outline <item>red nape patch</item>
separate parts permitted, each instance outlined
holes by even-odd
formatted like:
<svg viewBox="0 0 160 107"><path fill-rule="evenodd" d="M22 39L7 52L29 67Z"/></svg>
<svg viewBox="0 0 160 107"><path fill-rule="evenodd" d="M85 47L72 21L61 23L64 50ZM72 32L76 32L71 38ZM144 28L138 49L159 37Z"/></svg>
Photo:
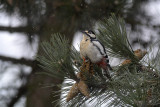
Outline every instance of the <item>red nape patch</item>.
<svg viewBox="0 0 160 107"><path fill-rule="evenodd" d="M107 68L106 58L104 58L99 62L96 64L104 69L108 69Z"/></svg>

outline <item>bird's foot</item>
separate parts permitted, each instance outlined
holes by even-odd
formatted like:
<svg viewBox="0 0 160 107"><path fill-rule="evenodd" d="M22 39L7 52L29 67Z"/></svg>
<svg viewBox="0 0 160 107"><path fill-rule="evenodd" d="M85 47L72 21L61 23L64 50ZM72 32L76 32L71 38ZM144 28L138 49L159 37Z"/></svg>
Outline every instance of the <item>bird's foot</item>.
<svg viewBox="0 0 160 107"><path fill-rule="evenodd" d="M85 62L86 64L89 60L90 59L85 59L84 63Z"/></svg>
<svg viewBox="0 0 160 107"><path fill-rule="evenodd" d="M83 58L83 64L84 64L88 63L89 59L84 57Z"/></svg>

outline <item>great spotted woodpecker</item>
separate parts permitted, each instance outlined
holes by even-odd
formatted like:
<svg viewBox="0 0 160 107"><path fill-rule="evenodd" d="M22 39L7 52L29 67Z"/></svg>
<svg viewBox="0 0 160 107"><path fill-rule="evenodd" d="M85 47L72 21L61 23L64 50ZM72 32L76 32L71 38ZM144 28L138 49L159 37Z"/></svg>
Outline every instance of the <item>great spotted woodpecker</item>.
<svg viewBox="0 0 160 107"><path fill-rule="evenodd" d="M90 60L91 62L96 64L100 66L105 72L107 77L110 79L111 79L111 77L108 71L108 69L112 70L111 66L110 66L108 57L106 51L106 50L103 44L98 40L97 40L96 36L94 32L90 30L87 30L83 32L83 38L81 42L80 43L80 54L82 58L86 61L86 60Z"/></svg>

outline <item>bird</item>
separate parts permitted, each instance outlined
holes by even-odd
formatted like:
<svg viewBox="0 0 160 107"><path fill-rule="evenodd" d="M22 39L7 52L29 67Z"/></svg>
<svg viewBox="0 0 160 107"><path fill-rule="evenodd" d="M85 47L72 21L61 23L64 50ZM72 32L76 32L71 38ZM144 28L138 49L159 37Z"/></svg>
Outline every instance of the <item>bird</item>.
<svg viewBox="0 0 160 107"><path fill-rule="evenodd" d="M111 79L111 77L109 73L108 74L108 69L111 70L112 70L111 65L110 67L108 56L106 52L106 50L104 46L96 37L95 33L91 30L86 30L81 33L83 33L83 37L80 43L80 54L84 61L84 62L89 60L93 63L96 64L102 68L106 74L106 76L109 78L107 79Z"/></svg>

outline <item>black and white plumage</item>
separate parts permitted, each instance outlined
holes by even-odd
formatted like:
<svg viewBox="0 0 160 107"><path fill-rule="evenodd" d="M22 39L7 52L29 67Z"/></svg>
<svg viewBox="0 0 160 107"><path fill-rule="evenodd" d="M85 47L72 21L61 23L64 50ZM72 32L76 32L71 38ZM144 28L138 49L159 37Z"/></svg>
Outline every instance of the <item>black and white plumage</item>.
<svg viewBox="0 0 160 107"><path fill-rule="evenodd" d="M109 69L107 68L111 69L110 65L109 64L108 56L107 55L106 50L103 44L98 40L97 39L93 31L89 30L84 32L83 33L83 38L80 44L80 53L82 58L88 59L93 63L95 63L102 67L105 70Z"/></svg>

